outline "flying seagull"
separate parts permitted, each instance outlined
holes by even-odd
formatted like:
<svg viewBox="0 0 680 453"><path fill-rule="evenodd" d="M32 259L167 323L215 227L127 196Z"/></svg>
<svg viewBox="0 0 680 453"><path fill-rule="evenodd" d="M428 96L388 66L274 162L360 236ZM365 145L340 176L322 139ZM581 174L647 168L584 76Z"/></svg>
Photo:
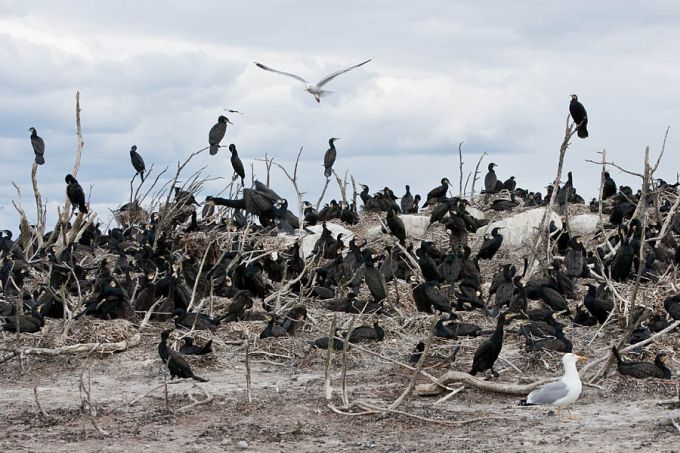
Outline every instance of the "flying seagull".
<svg viewBox="0 0 680 453"><path fill-rule="evenodd" d="M224 111L226 111L230 113L237 113L243 115L243 113L237 110L229 109L224 109Z"/></svg>
<svg viewBox="0 0 680 453"><path fill-rule="evenodd" d="M257 62L255 63L259 68L291 77L305 84L305 90L314 96L317 102L320 102L320 98L329 94L332 93L331 91L323 90L323 86L336 77L353 69L361 66L371 61L371 58L356 65L335 72L323 78L315 84L311 83L299 76L294 74L281 71L274 69Z"/></svg>

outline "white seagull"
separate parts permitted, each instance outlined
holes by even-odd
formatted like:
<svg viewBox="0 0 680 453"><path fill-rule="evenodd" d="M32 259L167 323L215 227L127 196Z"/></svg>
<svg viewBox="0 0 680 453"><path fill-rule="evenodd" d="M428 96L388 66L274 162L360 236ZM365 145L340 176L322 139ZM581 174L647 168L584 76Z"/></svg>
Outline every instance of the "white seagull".
<svg viewBox="0 0 680 453"><path fill-rule="evenodd" d="M323 90L322 87L336 77L353 69L361 66L371 61L373 59L369 59L358 64L345 69L340 70L325 77L315 84L309 82L303 78L297 75L277 70L264 65L255 61L255 65L262 69L291 77L305 84L305 90L314 96L317 102L320 102L320 98L333 92L325 90Z"/></svg>
<svg viewBox="0 0 680 453"><path fill-rule="evenodd" d="M558 416L561 416L561 409L566 408L570 419L572 417L568 407L579 398L582 390L582 384L576 366L577 360L585 360L585 357L570 353L566 353L563 357L564 374L559 381L547 384L531 392L524 403L526 405L548 405L557 407L558 412Z"/></svg>

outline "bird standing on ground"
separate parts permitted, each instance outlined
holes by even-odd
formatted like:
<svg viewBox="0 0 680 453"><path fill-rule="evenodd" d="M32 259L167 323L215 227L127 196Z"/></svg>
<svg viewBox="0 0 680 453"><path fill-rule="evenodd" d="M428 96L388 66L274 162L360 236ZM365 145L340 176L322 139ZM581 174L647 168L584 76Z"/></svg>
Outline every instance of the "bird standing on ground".
<svg viewBox="0 0 680 453"><path fill-rule="evenodd" d="M427 195L426 201L422 207L423 209L429 205L433 205L437 202L442 198L446 196L450 182L449 182L448 178L441 178L441 185L431 190Z"/></svg>
<svg viewBox="0 0 680 453"><path fill-rule="evenodd" d="M137 146L133 145L130 150L130 154L131 162L134 168L141 178L142 182L144 181L145 165L144 161L139 153L137 153Z"/></svg>
<svg viewBox="0 0 680 453"><path fill-rule="evenodd" d="M277 70L257 62L255 62L255 65L260 68L268 71L291 77L305 84L305 90L314 96L317 102L320 103L320 98L332 93L331 91L323 90L323 86L338 76L363 65L371 61L371 58L356 65L335 72L323 78L315 84L311 83L297 75Z"/></svg>
<svg viewBox="0 0 680 453"><path fill-rule="evenodd" d="M210 154L213 155L217 154L221 141L225 136L227 127L227 123L232 124L226 116L220 115L218 118L218 122L211 128L209 132L209 136Z"/></svg>
<svg viewBox="0 0 680 453"><path fill-rule="evenodd" d="M231 153L231 164L234 171L236 175L238 175L241 179L241 185L244 186L245 170L242 162L239 156L236 148L234 144L229 144L229 150Z"/></svg>
<svg viewBox="0 0 680 453"><path fill-rule="evenodd" d="M406 192L401 198L401 211L403 214L407 214L411 213L414 204L414 200L413 196L410 192L410 185L405 185Z"/></svg>
<svg viewBox="0 0 680 453"><path fill-rule="evenodd" d="M44 141L41 137L37 135L37 130L33 127L28 129L31 133L31 142L35 155L35 164L41 165L45 163L44 156L45 146Z"/></svg>
<svg viewBox="0 0 680 453"><path fill-rule="evenodd" d="M518 315L505 312L498 317L496 329L490 338L486 340L479 346L475 352L473 361L472 368L469 374L474 375L479 372L490 370L493 375L498 376L498 374L493 367L502 349L504 325Z"/></svg>
<svg viewBox="0 0 680 453"><path fill-rule="evenodd" d="M72 205L72 211L78 208L81 214L88 214L88 209L85 203L85 197L84 192L81 186L75 178L71 174L67 174L65 178L65 182L67 183L66 193L68 198Z"/></svg>
<svg viewBox="0 0 680 453"><path fill-rule="evenodd" d="M576 366L577 360L585 360L585 357L570 353L566 353L563 357L564 374L559 381L547 384L533 391L528 395L527 399L522 401L520 405L545 405L556 406L558 409L558 415L561 415L561 409L565 408L569 414L569 417L572 418L568 407L579 398L582 390L582 384Z"/></svg>
<svg viewBox="0 0 680 453"><path fill-rule="evenodd" d="M329 149L325 152L324 159L324 168L325 166L324 174L326 178L330 178L332 172L332 168L334 163L336 159L337 154L334 142L340 139L334 137L329 139Z"/></svg>
<svg viewBox="0 0 680 453"><path fill-rule="evenodd" d="M181 378L192 378L195 380L202 382L207 382L208 380L194 374L189 365L181 354L169 348L167 342L171 331L166 330L161 333L161 340L158 347L159 356L168 367L171 374L171 380L176 377Z"/></svg>
<svg viewBox="0 0 680 453"><path fill-rule="evenodd" d="M582 104L578 101L578 97L576 94L572 94L569 109L572 118L577 127L577 135L581 138L587 138L589 134L587 130L588 118L586 110Z"/></svg>

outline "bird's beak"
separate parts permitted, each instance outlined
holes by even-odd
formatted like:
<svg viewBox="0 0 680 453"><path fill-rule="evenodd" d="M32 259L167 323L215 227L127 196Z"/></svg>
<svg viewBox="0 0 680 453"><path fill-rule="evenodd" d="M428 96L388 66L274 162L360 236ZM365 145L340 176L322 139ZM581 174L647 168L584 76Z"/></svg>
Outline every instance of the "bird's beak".
<svg viewBox="0 0 680 453"><path fill-rule="evenodd" d="M576 355L578 361L584 361L588 359L584 356L578 355Z"/></svg>
<svg viewBox="0 0 680 453"><path fill-rule="evenodd" d="M229 119L227 119L227 123L228 123L233 125L233 121L232 123Z"/></svg>

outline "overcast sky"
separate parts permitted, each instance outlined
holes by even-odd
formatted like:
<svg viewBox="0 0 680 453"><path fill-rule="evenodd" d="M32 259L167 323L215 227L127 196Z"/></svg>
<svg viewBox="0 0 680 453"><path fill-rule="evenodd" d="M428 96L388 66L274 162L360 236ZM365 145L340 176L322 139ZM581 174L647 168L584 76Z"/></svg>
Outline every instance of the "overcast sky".
<svg viewBox="0 0 680 453"><path fill-rule="evenodd" d="M667 151L659 176L674 182L680 161L676 128L680 107L680 4L673 1L606 1L464 2L342 1L260 1L238 2L196 1L0 1L0 151L4 168L0 175L0 228L17 229L17 214L9 201L17 198L11 180L22 188L24 206L34 215L30 177L33 154L27 129L33 125L46 142L45 165L39 168L39 181L52 215L64 198L64 176L72 168L75 150L74 92L80 90L85 146L78 180L91 195L92 206L102 219L127 198L132 170L129 158L130 145L136 144L148 167L164 168L207 145L207 132L225 108L241 110L245 115L234 115L223 144L236 143L250 179L250 162L267 154L288 166L302 145L301 184L307 198L316 202L324 182L322 162L329 136L341 137L335 169L342 174L346 170L374 190L390 185L400 195L405 183L423 195L447 175L458 190L458 143L462 141L467 174L485 150L502 180L515 174L519 186L538 191L553 179L571 93L577 93L588 111L590 139L574 139L566 160L566 170L573 170L576 189L589 200L599 184L599 167L585 163L604 148L615 163L639 172L645 145L650 145L653 158L658 154L666 127L671 126ZM374 61L331 82L326 88L336 92L318 104L296 81L256 68L253 60L314 79L372 57ZM216 156L200 154L191 169L207 166L211 177L231 176L226 148ZM294 203L289 182L275 169L271 186ZM640 185L612 168L612 176L620 184ZM199 198L218 191L225 181L214 181ZM339 196L335 183L326 198ZM256 175L264 179L263 167L255 166Z"/></svg>

